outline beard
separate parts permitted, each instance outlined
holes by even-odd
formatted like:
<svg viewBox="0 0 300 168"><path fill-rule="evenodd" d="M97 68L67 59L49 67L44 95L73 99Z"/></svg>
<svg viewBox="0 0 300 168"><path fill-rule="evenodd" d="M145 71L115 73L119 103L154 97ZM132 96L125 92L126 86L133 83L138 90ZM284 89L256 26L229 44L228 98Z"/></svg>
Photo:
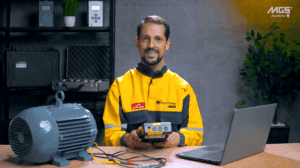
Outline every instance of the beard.
<svg viewBox="0 0 300 168"><path fill-rule="evenodd" d="M159 56L159 52L157 52L158 56L156 60L154 62L150 62L146 60L145 56L145 52L144 55L142 58L143 62L147 65L150 66L154 66L158 64L160 61L161 63L161 59L162 60L164 56L159 57L161 56ZM144 51L146 52L149 50Z"/></svg>

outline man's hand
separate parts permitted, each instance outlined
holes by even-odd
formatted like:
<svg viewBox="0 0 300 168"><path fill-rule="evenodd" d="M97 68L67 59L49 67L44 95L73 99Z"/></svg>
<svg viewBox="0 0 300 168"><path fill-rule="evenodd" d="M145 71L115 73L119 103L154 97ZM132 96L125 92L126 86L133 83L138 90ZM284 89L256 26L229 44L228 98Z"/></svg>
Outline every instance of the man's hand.
<svg viewBox="0 0 300 168"><path fill-rule="evenodd" d="M170 147L168 148L177 147L179 145L180 141L180 134L177 132L173 132L167 137L166 141L162 142L153 143L153 146L156 147Z"/></svg>
<svg viewBox="0 0 300 168"><path fill-rule="evenodd" d="M141 142L142 140L138 135L138 134L140 131L142 127L140 126L138 129L134 130L131 131L130 134L126 134L124 140L125 138L125 144L129 147L130 147L138 149L151 148L152 146L152 144L148 142Z"/></svg>

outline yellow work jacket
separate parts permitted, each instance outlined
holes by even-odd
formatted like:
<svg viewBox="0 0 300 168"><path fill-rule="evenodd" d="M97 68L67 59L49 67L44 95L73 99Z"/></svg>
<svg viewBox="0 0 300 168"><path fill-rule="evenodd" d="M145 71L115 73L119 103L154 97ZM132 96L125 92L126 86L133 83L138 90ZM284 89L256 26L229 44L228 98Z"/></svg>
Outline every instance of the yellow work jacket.
<svg viewBox="0 0 300 168"><path fill-rule="evenodd" d="M125 133L130 133L131 131L136 129L144 123L161 122L171 122L172 126L172 132L180 132L180 142L179 146L201 146L203 139L203 126L202 119L195 94L191 86L182 78L177 74L171 71L164 65L163 69L155 72L150 68L142 63L138 63L137 67L128 71L123 76L116 78L111 86L107 95L103 117L105 132L103 142L104 146L126 146L124 141Z"/></svg>

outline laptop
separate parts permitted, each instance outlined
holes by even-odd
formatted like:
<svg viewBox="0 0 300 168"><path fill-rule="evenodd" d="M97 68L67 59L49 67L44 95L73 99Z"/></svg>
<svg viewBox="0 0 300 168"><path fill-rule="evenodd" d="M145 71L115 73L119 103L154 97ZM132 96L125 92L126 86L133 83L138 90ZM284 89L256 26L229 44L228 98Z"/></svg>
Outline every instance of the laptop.
<svg viewBox="0 0 300 168"><path fill-rule="evenodd" d="M200 148L185 152L175 154L176 156L181 158L203 162L212 164L217 165L222 165L253 155L263 152L269 135L270 129L277 105L277 103L272 104L258 106L239 109L234 109L234 110L227 138L225 143L221 143L210 145Z"/></svg>

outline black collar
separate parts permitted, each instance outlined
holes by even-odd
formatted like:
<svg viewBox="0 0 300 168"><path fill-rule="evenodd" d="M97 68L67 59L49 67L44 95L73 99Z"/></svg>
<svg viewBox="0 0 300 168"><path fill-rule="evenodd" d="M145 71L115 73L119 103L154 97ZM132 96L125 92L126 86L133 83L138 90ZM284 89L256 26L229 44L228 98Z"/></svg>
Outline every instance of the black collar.
<svg viewBox="0 0 300 168"><path fill-rule="evenodd" d="M167 66L165 64L162 69L163 70L159 70L155 72L149 67L144 64L140 63L138 63L136 69L140 72L145 75L153 78L157 78L162 77L167 70Z"/></svg>

